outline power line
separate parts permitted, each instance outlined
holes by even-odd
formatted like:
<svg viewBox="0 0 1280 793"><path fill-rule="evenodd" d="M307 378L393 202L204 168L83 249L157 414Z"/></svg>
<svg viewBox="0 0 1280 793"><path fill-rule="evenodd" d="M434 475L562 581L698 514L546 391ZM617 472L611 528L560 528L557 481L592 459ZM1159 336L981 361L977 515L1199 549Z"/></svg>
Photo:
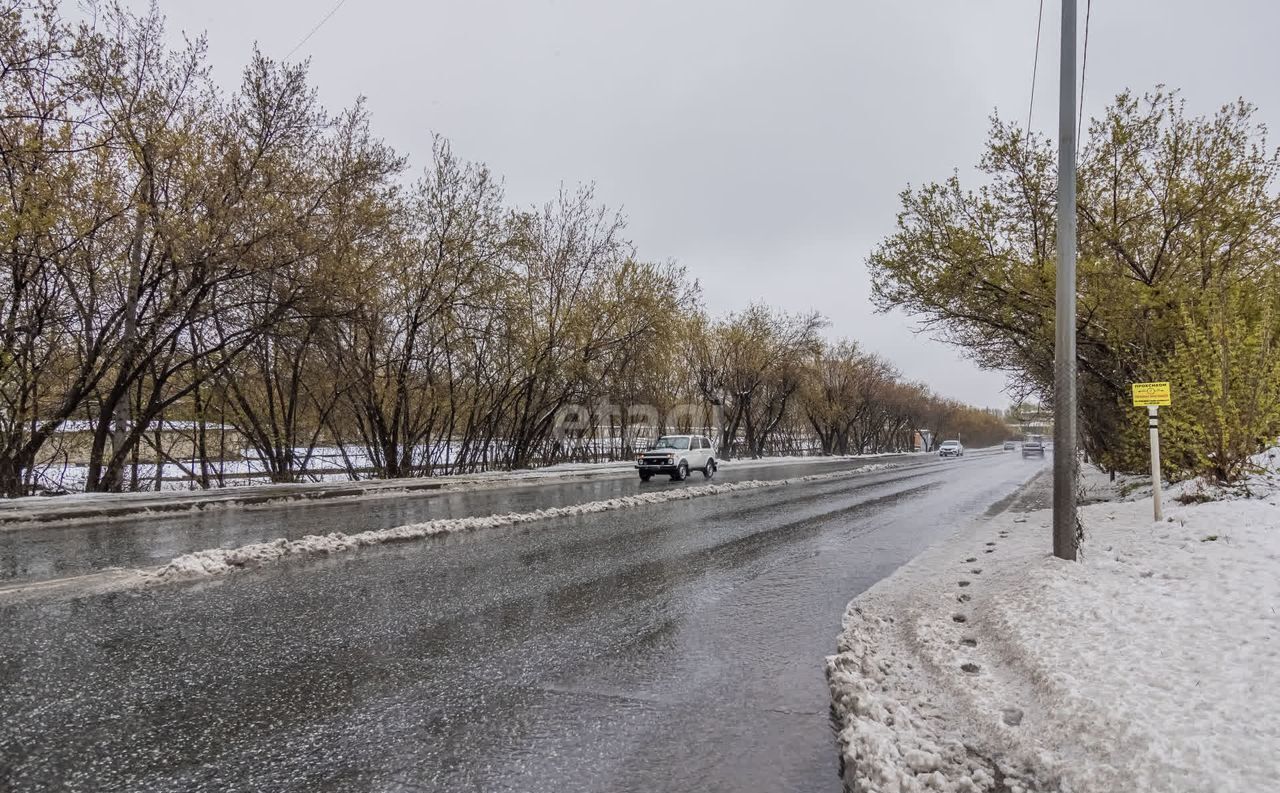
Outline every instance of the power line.
<svg viewBox="0 0 1280 793"><path fill-rule="evenodd" d="M1082 60L1080 90L1079 109L1077 119L1077 132L1076 137L1078 146L1081 138L1083 119L1083 108L1085 96L1085 78L1086 74L1091 10L1092 0L1086 0L1086 13Z"/></svg>
<svg viewBox="0 0 1280 793"><path fill-rule="evenodd" d="M339 0L322 19L299 41L297 45L284 56L285 61L310 40L329 19L345 4L346 0Z"/></svg>
<svg viewBox="0 0 1280 793"><path fill-rule="evenodd" d="M1033 62L1033 72L1031 86L1030 98L1026 129L1026 135L1029 143L1035 95L1036 83L1043 17L1044 0L1040 0L1035 45L1035 54Z"/></svg>

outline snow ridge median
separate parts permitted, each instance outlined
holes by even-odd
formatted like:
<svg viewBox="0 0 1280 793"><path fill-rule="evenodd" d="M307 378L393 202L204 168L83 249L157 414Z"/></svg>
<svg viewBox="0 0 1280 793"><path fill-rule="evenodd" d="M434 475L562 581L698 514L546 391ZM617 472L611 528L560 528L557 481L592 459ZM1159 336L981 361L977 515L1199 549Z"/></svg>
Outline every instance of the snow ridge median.
<svg viewBox="0 0 1280 793"><path fill-rule="evenodd" d="M898 468L901 464L873 464L856 469L777 480L757 480L696 486L639 494L569 506L487 516L443 519L351 534L336 532L323 535L310 535L294 540L282 538L229 549L209 549L182 555L157 568L141 572L144 585L211 578L237 571L273 565L287 560L334 554L377 545L413 541L440 534L511 526L543 520L602 513L633 507L744 491L842 479L864 474Z"/></svg>

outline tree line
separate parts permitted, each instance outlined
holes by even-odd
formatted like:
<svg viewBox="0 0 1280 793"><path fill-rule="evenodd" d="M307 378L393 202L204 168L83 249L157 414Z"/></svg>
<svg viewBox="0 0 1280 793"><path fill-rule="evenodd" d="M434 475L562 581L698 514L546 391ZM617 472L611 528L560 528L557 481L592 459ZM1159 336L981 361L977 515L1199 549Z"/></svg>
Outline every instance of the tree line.
<svg viewBox="0 0 1280 793"><path fill-rule="evenodd" d="M1162 459L1168 476L1204 475L1228 483L1249 472L1251 456L1276 443L1280 430L1280 198L1277 187L1280 152L1270 146L1253 105L1238 99L1203 117L1190 114L1176 92L1160 89L1143 96L1123 92L1089 127L1080 147L1078 178L1078 400L1082 447L1089 457L1112 471L1142 471L1147 464L1146 413L1132 407L1130 386L1135 382L1170 381L1174 405L1163 410ZM996 116L978 167L980 186L966 189L958 175L902 193L898 226L869 259L877 302L914 312L988 368L1010 371L1024 393L1053 402L1056 245L1056 151L1050 139Z"/></svg>
<svg viewBox="0 0 1280 793"><path fill-rule="evenodd" d="M321 106L304 64L281 63L254 51L235 91L223 91L211 81L203 37L170 47L159 12L136 15L117 5L96 7L93 21L71 23L50 0L0 0L0 176L4 177L0 224L0 492L12 497L38 490L51 463L84 458L84 490L101 491L160 486L138 472L146 463L174 463L199 487L218 485L227 455L250 453L273 482L307 477L318 449L334 450L350 476L415 476L545 464L593 452L625 457L640 441L624 416L594 416L583 431L563 433L566 407L603 403L652 406L645 430L679 429L670 412L679 404L706 407L724 453L756 456L783 451L842 453L906 449L923 428L927 437L964 431L970 443L997 442L1005 432L997 417L937 397L850 341L826 342L818 315L790 315L757 305L719 319L705 314L696 282L675 263L645 261L625 235L625 218L598 201L591 186L561 190L541 207L509 207L500 180L482 164L464 161L443 138L432 139L430 163L418 173L374 132L362 100L335 114ZM187 437L181 455L165 444L160 430L180 426ZM74 426L84 442L69 449L68 428ZM225 447L228 427L242 449Z"/></svg>

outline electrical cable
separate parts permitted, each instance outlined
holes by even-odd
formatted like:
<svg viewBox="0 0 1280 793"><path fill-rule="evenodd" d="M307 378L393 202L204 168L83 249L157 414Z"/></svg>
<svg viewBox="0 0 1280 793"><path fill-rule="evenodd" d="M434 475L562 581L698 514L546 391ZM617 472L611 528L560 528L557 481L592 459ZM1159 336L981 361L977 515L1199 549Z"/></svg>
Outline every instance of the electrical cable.
<svg viewBox="0 0 1280 793"><path fill-rule="evenodd" d="M1078 148L1082 133L1084 98L1085 100L1085 79L1086 75L1092 0L1086 0L1086 14L1083 49L1081 70L1079 108L1077 118L1077 134L1076 139Z"/></svg>
<svg viewBox="0 0 1280 793"><path fill-rule="evenodd" d="M1039 55L1043 18L1044 0L1040 0L1037 26L1035 42L1035 53L1033 63L1033 72L1031 86L1030 98L1026 129L1026 136L1029 143L1034 104Z"/></svg>
<svg viewBox="0 0 1280 793"><path fill-rule="evenodd" d="M331 17L345 4L346 0L339 0L322 19L284 56L285 61L310 40Z"/></svg>

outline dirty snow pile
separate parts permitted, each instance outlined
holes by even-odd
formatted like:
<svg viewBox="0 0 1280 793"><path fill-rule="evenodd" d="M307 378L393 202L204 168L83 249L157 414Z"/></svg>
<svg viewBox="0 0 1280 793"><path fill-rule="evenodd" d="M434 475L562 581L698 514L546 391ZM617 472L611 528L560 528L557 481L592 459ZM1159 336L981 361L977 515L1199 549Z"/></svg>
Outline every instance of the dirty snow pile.
<svg viewBox="0 0 1280 793"><path fill-rule="evenodd" d="M437 534L512 526L537 521L602 513L626 508L749 490L839 479L896 468L896 464L872 464L855 469L776 480L751 480L649 492L581 504L537 510L531 512L444 519L352 534L337 532L321 535L310 535L293 540L283 538L229 549L209 549L182 555L159 567L144 574L146 582L155 583L213 577L239 570L257 568L294 558L328 555L375 545L413 541Z"/></svg>
<svg viewBox="0 0 1280 793"><path fill-rule="evenodd" d="M1090 504L1080 511L1087 535L1079 563L1051 558L1050 512L1008 512L963 529L854 601L846 617L838 654L829 658L827 672L839 721L846 789L853 791L974 791L999 790L1248 792L1280 788L1280 476L1273 469L1251 477L1246 497L1186 505L1167 498L1164 522L1153 523L1151 499ZM1172 497L1199 489L1178 487Z"/></svg>

